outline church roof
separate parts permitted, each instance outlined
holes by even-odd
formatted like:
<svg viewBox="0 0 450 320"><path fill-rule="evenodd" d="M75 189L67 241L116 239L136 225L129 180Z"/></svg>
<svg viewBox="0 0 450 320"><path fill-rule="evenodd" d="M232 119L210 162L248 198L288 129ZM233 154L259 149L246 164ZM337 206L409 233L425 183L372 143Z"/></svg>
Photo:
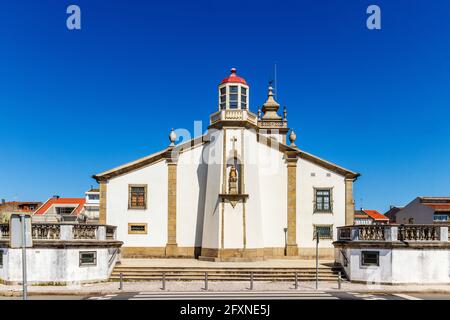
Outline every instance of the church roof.
<svg viewBox="0 0 450 320"><path fill-rule="evenodd" d="M236 75L236 69L232 67L230 76L227 77L222 80L220 84L229 83L241 83L247 85L247 83L245 79Z"/></svg>
<svg viewBox="0 0 450 320"><path fill-rule="evenodd" d="M169 147L160 151L136 160L98 174L92 176L97 182L106 180L138 169L153 163L163 160L168 160L172 159L173 153L181 153L192 148L203 144L209 142L208 134L206 134L189 140L174 147ZM267 146L271 147L278 146L277 150L281 152L287 151L297 155L297 157L304 159L345 177L351 179L355 179L360 176L360 174L349 170L299 149L277 141L271 137L267 139L257 139L261 144L263 140Z"/></svg>

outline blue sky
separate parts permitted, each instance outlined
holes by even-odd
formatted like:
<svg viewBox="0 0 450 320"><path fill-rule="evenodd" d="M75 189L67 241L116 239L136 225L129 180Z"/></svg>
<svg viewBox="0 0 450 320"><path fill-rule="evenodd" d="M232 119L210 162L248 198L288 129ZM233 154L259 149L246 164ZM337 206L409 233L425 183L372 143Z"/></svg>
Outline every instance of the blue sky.
<svg viewBox="0 0 450 320"><path fill-rule="evenodd" d="M390 204L403 205L419 195L437 196L450 195L450 88L450 18L450 2L446 0L335 1L151 1L49 0L29 1L15 0L3 5L0 14L0 196L9 200L44 200L55 194L70 197L82 196L94 181L91 175L157 151L167 146L170 127L193 129L193 120L203 120L205 130L209 114L216 110L216 86L235 66L251 87L251 108L254 112L265 101L267 81L273 78L273 63L277 63L279 103L287 106L289 126L296 130L298 147L362 174L355 185L356 205L386 211ZM79 4L82 14L82 30L70 31L66 28L66 8L71 4ZM366 29L366 8L371 4L380 5L382 15L382 30Z"/></svg>

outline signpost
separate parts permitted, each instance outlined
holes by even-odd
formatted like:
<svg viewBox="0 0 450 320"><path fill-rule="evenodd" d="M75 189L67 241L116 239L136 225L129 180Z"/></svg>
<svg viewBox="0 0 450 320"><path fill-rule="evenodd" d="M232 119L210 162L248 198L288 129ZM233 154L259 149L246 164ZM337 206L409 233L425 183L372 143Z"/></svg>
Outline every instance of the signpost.
<svg viewBox="0 0 450 320"><path fill-rule="evenodd" d="M23 278L22 282L23 288L23 299L27 301L27 275L26 252L26 248L33 246L32 240L31 229L31 216L24 214L12 214L10 222L10 248L22 248L22 268Z"/></svg>
<svg viewBox="0 0 450 320"><path fill-rule="evenodd" d="M318 288L318 266L319 254L318 250L319 240L319 231L320 230L316 229L316 291Z"/></svg>

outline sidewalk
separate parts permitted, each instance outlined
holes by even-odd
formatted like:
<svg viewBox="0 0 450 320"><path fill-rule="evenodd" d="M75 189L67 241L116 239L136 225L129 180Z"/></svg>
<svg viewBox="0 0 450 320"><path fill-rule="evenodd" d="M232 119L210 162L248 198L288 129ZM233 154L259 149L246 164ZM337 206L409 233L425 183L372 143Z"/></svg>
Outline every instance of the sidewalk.
<svg viewBox="0 0 450 320"><path fill-rule="evenodd" d="M162 284L158 281L151 282L124 282L124 287L122 291L119 290L119 283L115 282L61 286L42 286L32 285L28 286L28 291L29 295L73 295L82 296L97 295L116 294L122 292L162 292L161 288ZM446 293L450 294L450 285L374 285L358 284L343 282L342 284L341 291L354 292L381 293ZM208 291L227 292L236 292L249 291L249 281L237 281L223 282L209 281L208 286ZM203 292L204 281L166 281L166 292ZM254 291L294 291L294 282L280 282L254 281ZM17 296L21 295L22 286L18 285L0 285L0 296ZM337 291L338 289L336 282L319 282L319 291ZM297 291L315 291L315 282L300 282Z"/></svg>

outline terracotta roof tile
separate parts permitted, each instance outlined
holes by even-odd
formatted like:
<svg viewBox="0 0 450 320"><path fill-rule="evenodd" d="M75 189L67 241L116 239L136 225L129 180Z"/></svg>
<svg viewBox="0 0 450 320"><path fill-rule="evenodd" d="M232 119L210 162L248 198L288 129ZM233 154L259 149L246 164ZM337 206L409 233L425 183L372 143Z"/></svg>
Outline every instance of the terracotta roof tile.
<svg viewBox="0 0 450 320"><path fill-rule="evenodd" d="M56 204L66 204L77 205L76 209L72 212L72 215L78 215L81 211L85 203L85 198L51 198L44 203L41 207L36 210L34 214L39 215L45 214L51 206L55 205Z"/></svg>

